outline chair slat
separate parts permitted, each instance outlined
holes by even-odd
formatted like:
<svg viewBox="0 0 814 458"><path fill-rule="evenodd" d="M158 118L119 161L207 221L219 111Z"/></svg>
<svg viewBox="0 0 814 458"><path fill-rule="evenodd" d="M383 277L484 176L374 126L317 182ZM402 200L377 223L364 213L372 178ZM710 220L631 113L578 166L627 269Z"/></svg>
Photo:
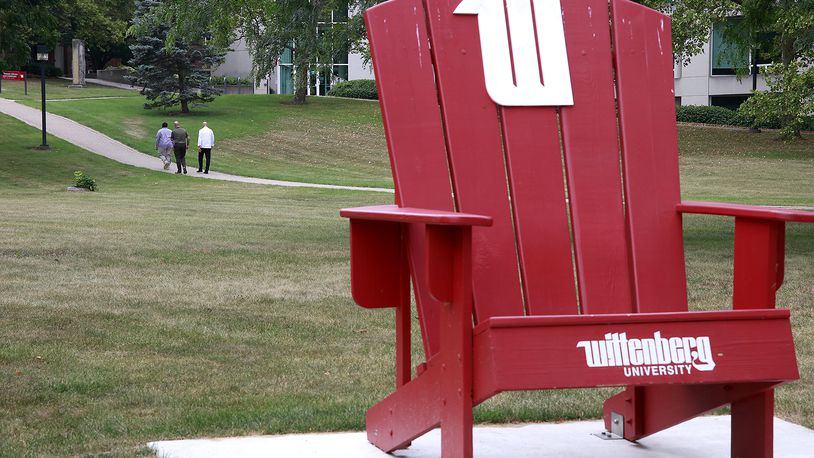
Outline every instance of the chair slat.
<svg viewBox="0 0 814 458"><path fill-rule="evenodd" d="M453 205L445 144L429 47L424 10L421 0L392 0L367 10L365 18L370 35L376 37L370 43L379 94L383 121L393 173L397 203L402 206L452 211ZM426 275L426 236L422 225L413 225L409 231L410 263L426 355L430 356L438 350L439 336L440 304L429 293Z"/></svg>
<svg viewBox="0 0 814 458"><path fill-rule="evenodd" d="M687 299L681 216L674 210L680 199L679 173L672 68L673 64L670 20L667 16L625 0L612 0L612 6L616 69L626 193L636 299L639 312L658 312L687 310Z"/></svg>
<svg viewBox="0 0 814 458"><path fill-rule="evenodd" d="M578 314L562 165L557 116L555 108L502 107L501 112L507 166L512 197L520 263L527 308L530 315Z"/></svg>
<svg viewBox="0 0 814 458"><path fill-rule="evenodd" d="M623 202L616 111L614 93L608 7L607 0L588 0L581 2L562 1L564 25L575 106L561 107L563 146L566 166L581 309L583 313L621 313L634 311L630 267Z"/></svg>
<svg viewBox="0 0 814 458"><path fill-rule="evenodd" d="M525 315L525 309L520 288L520 280L511 210L509 202L500 128L495 104L486 94L476 16L452 15L460 0L426 0L427 13L437 79L457 205L460 211L491 216L494 226L487 228L473 228L473 276L476 320L481 321L492 316Z"/></svg>

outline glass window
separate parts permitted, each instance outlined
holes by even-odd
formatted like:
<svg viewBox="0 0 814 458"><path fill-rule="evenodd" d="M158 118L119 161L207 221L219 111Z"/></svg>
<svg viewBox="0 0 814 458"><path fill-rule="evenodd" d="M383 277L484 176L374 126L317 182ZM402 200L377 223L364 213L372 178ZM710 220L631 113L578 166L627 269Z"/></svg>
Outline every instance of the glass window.
<svg viewBox="0 0 814 458"><path fill-rule="evenodd" d="M344 46L334 52L332 58L334 64L348 64L349 46Z"/></svg>
<svg viewBox="0 0 814 458"><path fill-rule="evenodd" d="M348 81L348 65L333 65L333 72L334 78L343 81Z"/></svg>
<svg viewBox="0 0 814 458"><path fill-rule="evenodd" d="M307 95L325 95L334 82L348 80L348 62L349 46L345 45L331 53L331 58L329 62L322 62L318 60L313 61L309 71ZM348 3L345 1L338 4L336 10L325 10L320 15L315 33L317 37L321 37L332 28L334 24L348 22ZM292 68L292 49L286 49L280 57L279 63L280 73L280 86L279 90L281 94L290 94L294 92L294 84Z"/></svg>
<svg viewBox="0 0 814 458"><path fill-rule="evenodd" d="M333 11L333 22L347 22L349 17L348 12L348 2L342 2L337 8L337 9Z"/></svg>
<svg viewBox="0 0 814 458"><path fill-rule="evenodd" d="M332 10L329 10L323 9L320 13L318 20L318 22L323 23L328 23L332 22Z"/></svg>
<svg viewBox="0 0 814 458"><path fill-rule="evenodd" d="M280 57L280 64L292 64L293 60L293 54L291 49L290 48L286 48Z"/></svg>
<svg viewBox="0 0 814 458"><path fill-rule="evenodd" d="M776 32L765 32L758 35L758 46L756 50L756 65L768 65L780 60L780 55L776 48L773 46L774 42L778 35Z"/></svg>
<svg viewBox="0 0 814 458"><path fill-rule="evenodd" d="M710 105L722 107L727 108L733 110L737 110L740 105L751 96L748 94L742 94L740 95L724 95L710 96Z"/></svg>
<svg viewBox="0 0 814 458"><path fill-rule="evenodd" d="M279 94L294 94L293 70L291 65L281 65L279 68L280 81Z"/></svg>
<svg viewBox="0 0 814 458"><path fill-rule="evenodd" d="M718 23L713 26L712 39L712 56L711 75L734 75L737 69L745 69L749 67L749 51L727 40L725 36L725 29L729 27L736 27L741 21L741 17L729 17L722 23Z"/></svg>

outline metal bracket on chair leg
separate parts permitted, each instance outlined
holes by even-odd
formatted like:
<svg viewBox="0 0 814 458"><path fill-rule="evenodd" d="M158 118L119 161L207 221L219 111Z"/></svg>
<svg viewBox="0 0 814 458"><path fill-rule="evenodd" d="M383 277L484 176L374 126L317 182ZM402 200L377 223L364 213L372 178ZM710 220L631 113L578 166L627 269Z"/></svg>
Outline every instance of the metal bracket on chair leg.
<svg viewBox="0 0 814 458"><path fill-rule="evenodd" d="M604 440L617 440L624 439L624 416L615 412L611 412L611 432L603 431L599 433L592 434Z"/></svg>

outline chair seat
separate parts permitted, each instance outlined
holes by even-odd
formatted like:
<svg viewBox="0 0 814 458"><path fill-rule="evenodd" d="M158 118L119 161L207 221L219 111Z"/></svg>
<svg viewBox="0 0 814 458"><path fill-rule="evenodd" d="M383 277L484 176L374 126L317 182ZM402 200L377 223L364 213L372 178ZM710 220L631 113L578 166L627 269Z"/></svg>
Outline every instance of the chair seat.
<svg viewBox="0 0 814 458"><path fill-rule="evenodd" d="M495 317L478 324L474 333L474 393L476 402L502 391L559 388L686 383L720 383L794 380L799 379L788 311L783 309L717 311L595 315Z"/></svg>

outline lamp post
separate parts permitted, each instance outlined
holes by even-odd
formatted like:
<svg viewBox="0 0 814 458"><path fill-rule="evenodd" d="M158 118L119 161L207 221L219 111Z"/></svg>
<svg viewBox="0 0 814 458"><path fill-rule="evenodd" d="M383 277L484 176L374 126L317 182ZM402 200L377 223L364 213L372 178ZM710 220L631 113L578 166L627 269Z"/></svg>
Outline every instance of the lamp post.
<svg viewBox="0 0 814 458"><path fill-rule="evenodd" d="M46 150L50 149L47 143L46 134L46 84L45 65L49 57L49 52L47 46L43 44L37 45L37 60L40 64L41 82L41 102L42 124L42 143L37 149Z"/></svg>

